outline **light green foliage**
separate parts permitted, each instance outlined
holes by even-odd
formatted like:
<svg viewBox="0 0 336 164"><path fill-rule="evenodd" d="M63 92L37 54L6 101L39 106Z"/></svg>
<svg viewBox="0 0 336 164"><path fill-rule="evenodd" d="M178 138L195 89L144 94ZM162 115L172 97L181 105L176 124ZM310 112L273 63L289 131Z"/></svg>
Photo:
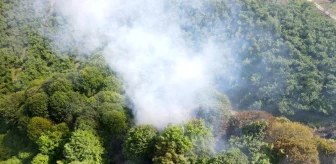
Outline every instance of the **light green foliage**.
<svg viewBox="0 0 336 164"><path fill-rule="evenodd" d="M189 138L193 145L193 154L197 156L198 157L205 157L212 156L214 153L214 149L213 151L215 141L212 133L212 129L211 129L204 124L206 123L202 120L199 120L195 119L190 121L186 124L186 136Z"/></svg>
<svg viewBox="0 0 336 164"><path fill-rule="evenodd" d="M0 161L0 164L22 164L22 161L16 157L14 156L9 159L5 161Z"/></svg>
<svg viewBox="0 0 336 164"><path fill-rule="evenodd" d="M43 133L48 131L50 130L52 126L52 122L49 120L44 118L38 117L33 117L27 126L27 131L29 138L33 140L33 141L37 141L40 136L44 134Z"/></svg>
<svg viewBox="0 0 336 164"><path fill-rule="evenodd" d="M156 128L152 126L148 125L139 125L139 126L131 128L127 133L126 137L125 138L125 142L123 146L123 153L127 158L128 159L135 162L150 161L153 155L154 151L154 140L158 133Z"/></svg>
<svg viewBox="0 0 336 164"><path fill-rule="evenodd" d="M187 159L184 157L184 153L191 151L193 147L192 143L189 139L188 137L184 136L185 131L183 127L175 126L169 126L164 129L164 130L156 140L155 145L155 155L153 159L154 164L155 163L169 163L173 162L178 163L180 162L184 164Z"/></svg>
<svg viewBox="0 0 336 164"><path fill-rule="evenodd" d="M252 136L244 136L240 137L235 137L230 139L229 141L231 146L234 147L241 149L242 151L243 152L249 156L249 159L252 164L270 164L271 162L271 160L268 154L270 153L270 151L267 143L260 140L259 139Z"/></svg>
<svg viewBox="0 0 336 164"><path fill-rule="evenodd" d="M49 162L49 156L48 155L44 155L39 153L39 154L36 155L31 162L31 164L48 164Z"/></svg>
<svg viewBox="0 0 336 164"><path fill-rule="evenodd" d="M102 154L104 153L104 149L101 144L98 137L93 134L93 133L89 131L79 130L74 131L72 134L69 142L65 144L64 149L64 153L65 159L69 162L78 161L82 162L88 160L88 161L92 161L96 163L101 163L102 161Z"/></svg>
<svg viewBox="0 0 336 164"><path fill-rule="evenodd" d="M39 147L40 152L45 155L47 155L52 158L56 158L61 155L61 151L65 143L66 142L64 142L69 132L69 129L65 123L60 123L62 124L55 125L52 127L51 127L49 131L45 132L41 135L37 141L37 143Z"/></svg>

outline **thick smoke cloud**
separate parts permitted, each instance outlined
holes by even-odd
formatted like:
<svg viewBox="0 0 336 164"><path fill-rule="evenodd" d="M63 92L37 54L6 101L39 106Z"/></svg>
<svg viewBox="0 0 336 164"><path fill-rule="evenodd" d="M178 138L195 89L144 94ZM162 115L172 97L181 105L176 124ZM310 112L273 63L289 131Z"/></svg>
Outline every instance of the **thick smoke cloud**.
<svg viewBox="0 0 336 164"><path fill-rule="evenodd" d="M200 44L197 49L193 48L183 32L179 23L181 18L175 13L166 10L165 5L163 0L62 0L53 2L57 13L66 17L69 28L63 29L56 35L62 36L72 35L82 43L81 53L88 53L105 44L103 53L111 67L115 71L122 77L127 95L134 105L133 110L137 124L151 124L161 128L170 123L180 123L190 119L192 110L200 103L196 97L213 84L214 72L219 69L221 65L225 65L224 57L220 57L221 51L218 45L209 39Z"/></svg>

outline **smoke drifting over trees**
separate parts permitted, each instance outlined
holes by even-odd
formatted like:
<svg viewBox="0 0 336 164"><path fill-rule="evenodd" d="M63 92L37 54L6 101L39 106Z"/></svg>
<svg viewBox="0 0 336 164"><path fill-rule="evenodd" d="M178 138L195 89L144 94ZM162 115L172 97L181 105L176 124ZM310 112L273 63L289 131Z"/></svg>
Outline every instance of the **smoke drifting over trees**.
<svg viewBox="0 0 336 164"><path fill-rule="evenodd" d="M137 124L145 123L154 125L158 127L163 127L170 123L179 123L187 120L191 118L192 109L196 108L200 103L196 96L212 85L213 86L216 69L226 69L221 65L226 65L226 59L223 55L223 49L228 47L220 47L215 41L210 38L206 38L196 46L182 29L182 22L185 16L173 10L175 6L169 6L169 1L157 1L141 0L135 1L77 0L53 1L57 13L66 17L67 21L66 28L59 31L56 35L69 35L74 37L77 42L81 42L85 50L79 50L83 53L88 54L98 48L103 47L103 54L111 67L123 80L127 95L133 104L133 111ZM204 9L204 4L199 1L192 4L196 8L200 8L204 12L208 12Z"/></svg>
<svg viewBox="0 0 336 164"><path fill-rule="evenodd" d="M173 163L199 164L228 163L310 163L333 163L336 157L336 137L334 116L336 107L336 79L335 74L336 24L317 9L313 3L304 1L281 1L246 0L240 1L218 0L123 0L0 0L0 163L139 163L150 164Z"/></svg>

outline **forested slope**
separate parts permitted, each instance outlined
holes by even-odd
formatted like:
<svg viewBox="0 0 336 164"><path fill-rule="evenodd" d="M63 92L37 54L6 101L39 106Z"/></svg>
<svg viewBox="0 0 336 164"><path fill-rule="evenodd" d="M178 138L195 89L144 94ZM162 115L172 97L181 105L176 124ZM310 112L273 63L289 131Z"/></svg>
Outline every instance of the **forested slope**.
<svg viewBox="0 0 336 164"><path fill-rule="evenodd" d="M83 53L82 43L67 35L56 39L54 34L68 27L66 17L57 14L52 1L38 1L48 5L41 5L32 0L0 0L0 163L174 163L335 163L336 151L336 142L331 139L325 139L315 135L309 127L282 117L275 117L271 115L295 116L302 113L321 117L334 116L336 109L336 23L315 8L314 4L301 1L290 1L286 3L274 1L248 0L241 1L209 0L184 1L170 0L166 1L166 9L174 13L181 18L179 24L190 46L195 50L205 40L209 39L223 46L231 45L230 51L223 51L223 57L228 57L231 62L216 72L216 83L208 92L215 96L196 109L195 119L180 125L170 125L163 129L158 129L151 125L134 125L131 105L125 93L122 79L108 65L103 55L104 45L89 53ZM227 70L237 70L232 78L227 77ZM231 115L231 108L242 111ZM263 111L254 111L248 109L257 109Z"/></svg>

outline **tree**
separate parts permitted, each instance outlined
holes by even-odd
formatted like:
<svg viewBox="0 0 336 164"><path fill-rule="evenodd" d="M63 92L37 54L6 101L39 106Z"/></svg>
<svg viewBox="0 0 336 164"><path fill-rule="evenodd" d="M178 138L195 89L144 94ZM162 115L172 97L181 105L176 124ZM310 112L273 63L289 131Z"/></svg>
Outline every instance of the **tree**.
<svg viewBox="0 0 336 164"><path fill-rule="evenodd" d="M196 109L196 114L197 118L202 119L208 124L212 126L214 131L214 135L219 135L219 136L223 134L225 130L224 129L226 123L230 116L231 104L229 99L226 95L222 94L214 89L210 88L208 90L198 96L198 104L197 102L198 107Z"/></svg>
<svg viewBox="0 0 336 164"><path fill-rule="evenodd" d="M184 136L184 129L183 127L175 126L169 126L164 129L164 130L156 140L155 145L155 155L153 159L154 164L155 163L186 163L186 158L184 157L184 153L191 151L193 147L192 142L187 138L189 137Z"/></svg>
<svg viewBox="0 0 336 164"><path fill-rule="evenodd" d="M101 120L104 126L106 131L110 133L113 137L118 138L122 137L126 132L127 128L127 119L126 115L124 111L114 110L110 110L106 111L102 111L101 116Z"/></svg>
<svg viewBox="0 0 336 164"><path fill-rule="evenodd" d="M212 133L212 129L206 126L204 121L202 120L195 119L190 121L186 124L186 135L192 143L193 145L193 153L197 158L202 157L208 157L213 155L215 151L214 152L214 147L213 142L214 144L214 138Z"/></svg>
<svg viewBox="0 0 336 164"><path fill-rule="evenodd" d="M156 128L150 125L139 125L139 126L131 128L126 135L125 139L125 143L123 145L123 153L126 157L128 159L134 162L139 163L145 161L151 161L154 151L154 140L158 133Z"/></svg>
<svg viewBox="0 0 336 164"><path fill-rule="evenodd" d="M69 142L65 144L64 149L64 154L66 161L70 162L77 161L82 162L88 160L88 161L92 161L95 163L101 163L102 161L102 154L104 153L104 149L101 144L98 137L93 134L93 133L89 131L79 130L74 131L72 134Z"/></svg>
<svg viewBox="0 0 336 164"><path fill-rule="evenodd" d="M6 123L10 123L14 125L18 124L18 123L24 112L23 111L22 107L25 102L25 97L23 92L17 92L15 93L14 93L7 95L0 99L0 113L2 117Z"/></svg>
<svg viewBox="0 0 336 164"><path fill-rule="evenodd" d="M49 131L45 132L41 135L37 141L38 146L41 153L50 157L50 161L52 161L52 162L61 157L61 155L62 149L68 136L69 130L68 126L64 123L60 123L51 127Z"/></svg>
<svg viewBox="0 0 336 164"><path fill-rule="evenodd" d="M50 98L50 112L49 112L52 119L56 122L62 122L66 120L66 117L69 112L67 111L68 109L69 103L70 105L69 98L66 92L56 91Z"/></svg>
<svg viewBox="0 0 336 164"><path fill-rule="evenodd" d="M238 149L230 149L221 154L216 156L211 159L210 159L209 163L214 164L249 164L248 157Z"/></svg>
<svg viewBox="0 0 336 164"><path fill-rule="evenodd" d="M264 142L258 138L257 138L253 136L249 136L243 135L245 136L238 137L234 137L230 138L229 142L231 146L231 147L238 148L244 153L249 156L249 158L250 162L254 164L258 163L263 164L269 164L271 163L270 152L268 145L268 143Z"/></svg>
<svg viewBox="0 0 336 164"><path fill-rule="evenodd" d="M98 93L93 97L93 106L99 106L105 103L118 104L122 107L126 106L126 102L125 97L121 95L118 93L111 91L102 91Z"/></svg>
<svg viewBox="0 0 336 164"><path fill-rule="evenodd" d="M43 92L42 93L38 93L34 95L33 96L28 98L26 103L26 107L28 110L30 115L33 116L48 118L49 117L48 108L49 102L49 98L47 94Z"/></svg>
<svg viewBox="0 0 336 164"><path fill-rule="evenodd" d="M274 143L279 139L284 137L288 138L297 139L306 139L310 140L313 138L313 134L310 128L306 126L296 122L283 122L283 123L276 121L271 124L266 132L266 140L270 143Z"/></svg>
<svg viewBox="0 0 336 164"><path fill-rule="evenodd" d="M294 138L282 137L275 142L274 147L274 152L276 153L277 157L276 159L282 163L289 163L298 164L307 163L316 164L320 163L319 161L318 152L316 147L312 141L312 140L303 139L299 138Z"/></svg>
<svg viewBox="0 0 336 164"><path fill-rule="evenodd" d="M44 81L44 82L42 86L47 94L51 96L52 95L57 91L66 92L72 90L72 85L70 81L66 79L64 75L60 74L56 75L55 75L48 79Z"/></svg>
<svg viewBox="0 0 336 164"><path fill-rule="evenodd" d="M81 92L86 94L87 96L91 96L97 93L102 89L104 82L104 78L102 74L99 70L99 69L95 67L88 66L79 71L78 77L75 77L74 82L75 87Z"/></svg>
<svg viewBox="0 0 336 164"><path fill-rule="evenodd" d="M40 136L43 135L44 132L46 132L51 129L52 125L52 122L49 120L44 118L38 117L33 117L29 123L28 123L27 127L27 131L29 138L33 140L33 141L37 141Z"/></svg>
<svg viewBox="0 0 336 164"><path fill-rule="evenodd" d="M31 164L48 164L49 162L49 156L48 155L44 155L40 153L36 155L31 162Z"/></svg>

